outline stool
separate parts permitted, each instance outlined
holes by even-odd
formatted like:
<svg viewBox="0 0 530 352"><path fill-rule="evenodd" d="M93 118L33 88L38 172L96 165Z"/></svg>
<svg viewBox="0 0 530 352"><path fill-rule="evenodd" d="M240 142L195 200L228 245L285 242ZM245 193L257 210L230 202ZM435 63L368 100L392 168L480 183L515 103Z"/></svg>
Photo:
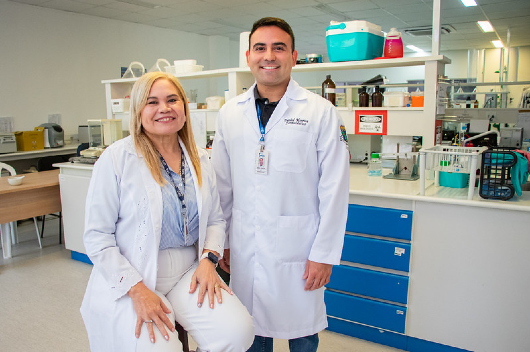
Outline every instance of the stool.
<svg viewBox="0 0 530 352"><path fill-rule="evenodd" d="M175 322L175 328L178 334L178 337L182 344L183 348L183 352L190 352L189 348L188 337L187 331L176 321Z"/></svg>

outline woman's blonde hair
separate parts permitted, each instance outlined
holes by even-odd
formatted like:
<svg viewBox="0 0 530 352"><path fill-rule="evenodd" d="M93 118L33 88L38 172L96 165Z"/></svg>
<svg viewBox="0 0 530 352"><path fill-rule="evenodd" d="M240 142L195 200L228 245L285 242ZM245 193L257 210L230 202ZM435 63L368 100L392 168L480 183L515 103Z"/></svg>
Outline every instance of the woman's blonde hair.
<svg viewBox="0 0 530 352"><path fill-rule="evenodd" d="M182 129L178 131L178 135L182 141L187 151L196 173L200 187L202 184L200 161L192 130L189 109L185 92L177 78L170 74L162 72L150 72L141 76L133 85L130 97L131 116L130 123L130 129L133 141L137 152L143 156L148 167L153 177L159 185L163 186L166 182L162 175L159 153L150 139L145 132L141 122L141 111L145 107L151 88L156 81L160 79L164 79L172 83L175 87L180 98L183 101L186 120Z"/></svg>

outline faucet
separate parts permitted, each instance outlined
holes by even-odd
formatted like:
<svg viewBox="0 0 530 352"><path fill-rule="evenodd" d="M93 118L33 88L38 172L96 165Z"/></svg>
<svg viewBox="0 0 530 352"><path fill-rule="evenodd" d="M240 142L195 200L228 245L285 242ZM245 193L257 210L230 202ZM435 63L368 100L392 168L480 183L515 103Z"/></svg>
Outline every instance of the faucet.
<svg viewBox="0 0 530 352"><path fill-rule="evenodd" d="M482 137L489 134L496 133L497 135L497 145L500 145L500 141L501 137L499 131L495 130L491 130L485 132L463 140L463 147L469 141Z"/></svg>

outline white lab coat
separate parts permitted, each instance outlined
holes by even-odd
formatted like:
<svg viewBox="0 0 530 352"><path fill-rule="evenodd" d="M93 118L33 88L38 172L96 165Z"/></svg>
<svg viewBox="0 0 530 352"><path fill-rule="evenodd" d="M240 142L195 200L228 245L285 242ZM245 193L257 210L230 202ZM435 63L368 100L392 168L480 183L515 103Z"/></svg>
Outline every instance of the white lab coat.
<svg viewBox="0 0 530 352"><path fill-rule="evenodd" d="M127 137L108 147L96 163L93 172L86 202L86 208L84 242L87 253L94 265L81 308L81 312L86 326L92 351L135 351L136 341L134 334L136 315L130 297L126 294L132 286L142 280L147 287L154 291L156 283L159 246L163 208L161 188L152 177L142 156L138 157L131 137ZM202 188L198 187L197 177L184 145L180 143L190 167L197 196L199 219L199 230L198 253L202 253L204 246L222 253L225 236L225 222L222 216L213 170L209 161L206 151L199 149L202 177Z"/></svg>
<svg viewBox="0 0 530 352"><path fill-rule="evenodd" d="M265 150L269 152L268 175L255 174L255 155L259 146L260 132L254 97L254 85L245 93L227 102L219 112L212 156L223 211L228 225L231 272L231 287L254 318L256 335L287 339L311 335L328 327L323 296L324 288L313 291L304 291L305 280L302 279L307 260L339 265L344 237L348 203L349 179L349 162L347 143L341 128L343 124L333 105L323 98L302 88L292 78L286 92L275 109L266 127Z"/></svg>

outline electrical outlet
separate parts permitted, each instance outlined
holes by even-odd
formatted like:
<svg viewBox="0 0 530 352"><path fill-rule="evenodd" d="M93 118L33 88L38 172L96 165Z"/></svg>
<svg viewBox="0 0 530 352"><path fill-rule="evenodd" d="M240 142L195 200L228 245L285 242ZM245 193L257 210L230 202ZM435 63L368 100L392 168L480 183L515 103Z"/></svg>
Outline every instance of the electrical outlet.
<svg viewBox="0 0 530 352"><path fill-rule="evenodd" d="M60 125L61 125L62 121L62 115L58 113L54 114L48 114L48 122L50 123L54 123Z"/></svg>

